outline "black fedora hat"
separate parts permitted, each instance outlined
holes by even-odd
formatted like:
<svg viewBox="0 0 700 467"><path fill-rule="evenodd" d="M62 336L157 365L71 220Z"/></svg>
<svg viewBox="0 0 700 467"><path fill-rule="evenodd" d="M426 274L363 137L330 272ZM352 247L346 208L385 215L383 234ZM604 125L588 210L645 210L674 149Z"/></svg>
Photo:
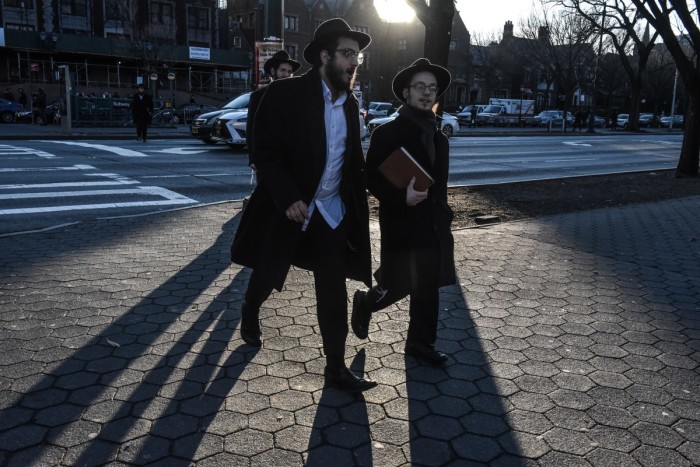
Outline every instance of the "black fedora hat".
<svg viewBox="0 0 700 467"><path fill-rule="evenodd" d="M271 68L276 68L283 63L289 63L292 67L293 72L295 72L301 67L301 63L293 60L285 50L281 50L276 52L272 57L265 62L263 67L265 74L272 74Z"/></svg>
<svg viewBox="0 0 700 467"><path fill-rule="evenodd" d="M315 30L313 39L305 48L303 54L304 60L313 65L321 50L324 43L328 40L341 36L348 37L358 41L360 50L365 49L371 41L370 36L364 33L358 31L352 30L348 24L342 18L333 18L324 22Z"/></svg>
<svg viewBox="0 0 700 467"><path fill-rule="evenodd" d="M407 102L403 95L403 89L408 87L410 79L418 72L425 71L432 73L437 79L438 92L436 98L440 97L444 93L451 83L451 75L448 70L441 66L431 63L427 58L420 58L408 67L400 71L394 78L392 84L392 90L397 99L403 102Z"/></svg>

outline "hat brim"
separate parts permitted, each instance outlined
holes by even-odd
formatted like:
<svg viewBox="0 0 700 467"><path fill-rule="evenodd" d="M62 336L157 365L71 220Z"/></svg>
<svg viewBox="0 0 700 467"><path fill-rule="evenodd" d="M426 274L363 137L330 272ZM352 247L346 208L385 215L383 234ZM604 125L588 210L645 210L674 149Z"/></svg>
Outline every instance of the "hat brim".
<svg viewBox="0 0 700 467"><path fill-rule="evenodd" d="M360 52L368 46L371 41L370 35L357 31L337 31L317 38L310 42L305 48L303 54L304 60L309 64L313 65L318 57L321 50L323 51L322 44L334 38L341 37L348 37L358 42Z"/></svg>
<svg viewBox="0 0 700 467"><path fill-rule="evenodd" d="M265 62L263 69L266 74L272 74L272 68L277 68L280 64L285 63L289 63L292 67L292 71L295 72L301 67L301 63L291 59L285 59L279 60L272 58Z"/></svg>
<svg viewBox="0 0 700 467"><path fill-rule="evenodd" d="M432 73L436 78L439 91L436 96L437 100L447 89L451 82L451 75L448 70L438 65L430 64L426 59L426 63L421 63L417 65L413 65L399 72L394 78L392 84L392 90L396 98L402 102L407 102L403 95L403 90L408 87L408 83L412 76L419 72L424 71Z"/></svg>

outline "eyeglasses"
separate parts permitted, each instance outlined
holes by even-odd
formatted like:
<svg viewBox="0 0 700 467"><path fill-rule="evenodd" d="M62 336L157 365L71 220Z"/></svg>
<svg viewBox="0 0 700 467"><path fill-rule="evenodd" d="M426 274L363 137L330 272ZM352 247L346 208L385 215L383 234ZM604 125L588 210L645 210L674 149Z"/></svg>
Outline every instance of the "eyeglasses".
<svg viewBox="0 0 700 467"><path fill-rule="evenodd" d="M424 83L420 82L412 84L408 86L414 89L419 93L423 93L427 90L430 94L436 94L439 90L439 88L435 85L431 85L429 86Z"/></svg>
<svg viewBox="0 0 700 467"><path fill-rule="evenodd" d="M351 59L349 60L356 59L358 63L358 64L362 64L364 59L364 56L362 52L359 52L354 50L350 48L347 48L343 49L339 49L334 52L339 52L343 54L346 58Z"/></svg>

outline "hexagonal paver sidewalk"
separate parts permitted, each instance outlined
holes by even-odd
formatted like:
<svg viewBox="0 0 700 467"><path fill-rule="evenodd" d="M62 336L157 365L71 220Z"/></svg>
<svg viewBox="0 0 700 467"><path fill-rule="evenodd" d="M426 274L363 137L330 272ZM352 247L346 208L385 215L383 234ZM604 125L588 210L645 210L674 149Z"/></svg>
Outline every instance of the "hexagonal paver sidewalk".
<svg viewBox="0 0 700 467"><path fill-rule="evenodd" d="M407 300L374 315L368 340L347 337L348 366L378 381L380 386L357 397L323 387L323 359L310 274L293 269L283 291L272 295L261 311L264 345L260 350L243 345L238 333L241 300L251 271L229 265L229 248L241 206L230 203L135 218L104 220L54 231L0 238L0 466L56 465L296 465L689 466L700 462L700 197L584 212L455 232L459 284L442 289L438 347L451 355L449 364L441 369L422 366L402 352L407 329ZM374 254L378 258L378 227L373 223ZM348 281L350 293L360 284Z"/></svg>

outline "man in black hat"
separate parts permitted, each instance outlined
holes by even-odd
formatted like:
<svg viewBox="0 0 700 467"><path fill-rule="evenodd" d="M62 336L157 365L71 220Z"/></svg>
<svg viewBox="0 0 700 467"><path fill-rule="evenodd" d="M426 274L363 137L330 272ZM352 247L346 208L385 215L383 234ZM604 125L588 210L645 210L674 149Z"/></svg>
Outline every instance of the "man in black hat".
<svg viewBox="0 0 700 467"><path fill-rule="evenodd" d="M435 349L439 309L439 287L454 284L456 280L453 254L453 239L450 228L453 213L447 203L447 185L449 161L449 147L447 137L439 131L434 108L438 98L450 86L451 76L446 69L421 58L397 74L392 84L394 94L403 103L396 119L377 128L373 133L367 156L368 189L379 201L379 219L381 235L380 269L377 274L378 285L366 292L359 290L353 296L352 329L359 338L367 337L372 312L385 308L410 294L409 324L405 353L434 366L442 366L447 360L447 355ZM406 149L435 182L423 192L414 188L415 177L405 186L395 186L380 172L379 167L392 152L401 147Z"/></svg>
<svg viewBox="0 0 700 467"><path fill-rule="evenodd" d="M376 383L355 376L345 365L345 342L348 334L346 277L371 285L371 263L369 235L369 215L364 174L365 167L360 138L358 102L351 90L357 68L362 60L361 52L371 42L368 35L352 30L340 17L323 22L315 31L314 38L304 49L304 59L314 67L299 77L273 81L267 88L254 119L253 162L257 169L258 183L242 216L231 250L231 261L253 269L241 311L241 338L251 346L261 346L259 308L274 289L281 290L291 265L310 270L314 276L318 320L326 361L325 384L355 393L375 387Z"/></svg>
<svg viewBox="0 0 700 467"><path fill-rule="evenodd" d="M264 70L265 74L270 76L271 81L291 77L300 68L301 64L291 58L286 51L280 50L264 63ZM246 140L249 157L249 164L255 171L255 166L253 162L252 148L253 146L253 125L255 114L266 89L265 86L251 93L248 108L246 127Z"/></svg>
<svg viewBox="0 0 700 467"><path fill-rule="evenodd" d="M153 111L153 101L151 96L145 92L145 87L143 83L138 85L138 92L133 97L131 107L133 121L136 127L137 137L137 141L147 142L147 130L148 126L151 122Z"/></svg>

